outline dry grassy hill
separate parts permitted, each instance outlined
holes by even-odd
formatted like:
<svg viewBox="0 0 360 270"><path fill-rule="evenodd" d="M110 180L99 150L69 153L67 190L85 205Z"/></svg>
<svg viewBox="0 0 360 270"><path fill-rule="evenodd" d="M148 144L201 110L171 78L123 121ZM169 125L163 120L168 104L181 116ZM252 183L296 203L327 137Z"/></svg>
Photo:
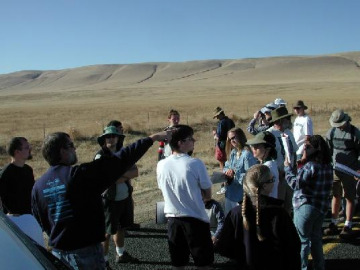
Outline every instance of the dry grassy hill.
<svg viewBox="0 0 360 270"><path fill-rule="evenodd" d="M132 88L158 87L163 88L194 87L224 86L296 83L312 82L316 83L327 82L360 82L360 52L331 55L306 57L280 57L232 60L218 60L196 61L176 63L150 63L119 65L100 65L53 71L22 71L8 74L0 75L0 95L14 94L56 92L87 90L102 90L106 89L117 90Z"/></svg>
<svg viewBox="0 0 360 270"><path fill-rule="evenodd" d="M329 127L328 118L334 108L343 108L352 116L354 125L360 126L359 94L360 84L360 51L333 55L277 57L251 59L194 61L178 63L153 63L114 65L100 65L53 71L23 71L0 75L0 168L9 161L4 149L6 144L12 136L26 136L33 146L34 159L28 163L34 168L35 177L40 176L48 166L41 156L40 147L45 134L55 131L66 131L74 137L80 162L90 161L99 148L95 139L101 133L103 126L110 120L115 119L122 120L127 135L125 143L129 143L142 136L161 129L168 124L166 118L169 109L174 108L180 111L182 123L189 124L195 128L196 145L194 155L201 158L205 163L210 173L218 168L213 155L213 142L211 131L216 122L212 118L212 112L215 106L222 106L226 113L235 120L236 125L244 129L255 111L278 97L286 99L290 112L292 104L301 98L309 107L308 111L313 120L315 133L324 134ZM155 173L157 158L156 145L139 161L140 177L134 183L135 189L136 219L141 222L153 219L155 202L163 199L156 186Z"/></svg>

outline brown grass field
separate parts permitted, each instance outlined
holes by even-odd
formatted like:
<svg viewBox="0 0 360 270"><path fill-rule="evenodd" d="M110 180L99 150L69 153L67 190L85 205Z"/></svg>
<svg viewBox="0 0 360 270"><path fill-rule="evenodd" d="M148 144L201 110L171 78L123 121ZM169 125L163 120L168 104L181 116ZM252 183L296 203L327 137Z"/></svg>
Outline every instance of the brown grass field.
<svg viewBox="0 0 360 270"><path fill-rule="evenodd" d="M12 136L26 136L33 147L33 159L28 164L33 167L36 179L49 167L40 154L41 143L45 134L56 131L65 131L72 135L76 145L79 162L90 162L99 148L95 140L109 120L116 119L124 123L126 135L125 144L129 144L139 138L158 131L167 125L167 114L170 109L177 109L181 115L181 123L194 127L196 140L194 156L198 157L204 161L210 174L219 168L213 156L213 142L211 131L216 124L212 117L212 111L217 106L222 107L227 115L235 120L236 125L246 130L247 124L255 111L279 96L288 102L289 112L297 99L302 99L309 108L308 112L313 120L315 133L324 135L330 127L328 120L333 110L341 107L353 118L352 123L358 127L360 123L359 97L360 81L360 51L342 54L307 57L279 57L255 59L195 61L182 63L150 63L127 65L106 65L85 67L56 71L25 71L0 75L0 167L10 161L5 151L6 144ZM138 223L154 220L156 202L162 200L161 192L157 189L155 170L157 161L157 144L155 144L138 163L140 175L134 182L135 218ZM218 191L218 186L214 186L214 191Z"/></svg>

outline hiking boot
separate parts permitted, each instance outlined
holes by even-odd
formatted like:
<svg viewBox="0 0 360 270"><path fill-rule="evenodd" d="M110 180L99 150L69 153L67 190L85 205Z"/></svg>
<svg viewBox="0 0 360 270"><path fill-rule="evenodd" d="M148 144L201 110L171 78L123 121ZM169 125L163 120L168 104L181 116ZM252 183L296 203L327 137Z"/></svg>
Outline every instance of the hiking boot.
<svg viewBox="0 0 360 270"><path fill-rule="evenodd" d="M328 229L327 227L324 231L324 235L335 235L339 234L339 230L337 226L338 225L333 224L335 223L330 223Z"/></svg>
<svg viewBox="0 0 360 270"><path fill-rule="evenodd" d="M122 256L119 256L117 253L116 256L115 262L118 263L135 263L140 261L137 258L133 257L127 252L125 251Z"/></svg>
<svg viewBox="0 0 360 270"><path fill-rule="evenodd" d="M347 226L344 226L341 232L340 233L339 237L342 239L350 239L354 237L355 236L355 232L353 231L351 227Z"/></svg>

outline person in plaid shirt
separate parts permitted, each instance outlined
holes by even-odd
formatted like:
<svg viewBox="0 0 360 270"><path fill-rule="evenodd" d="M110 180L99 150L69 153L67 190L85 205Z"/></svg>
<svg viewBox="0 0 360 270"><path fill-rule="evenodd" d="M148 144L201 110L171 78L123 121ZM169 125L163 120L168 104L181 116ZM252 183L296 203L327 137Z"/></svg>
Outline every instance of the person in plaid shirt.
<svg viewBox="0 0 360 270"><path fill-rule="evenodd" d="M314 269L324 269L324 258L322 246L322 226L326 212L329 208L329 203L328 199L331 191L333 180L333 171L331 163L331 156L330 151L324 139L319 135L309 136L309 139L305 146L306 163L297 171L297 175L294 174L287 159L284 163L286 173L285 178L290 187L294 190L293 198L294 218L294 223L299 235L301 242L301 262L303 270L307 269L308 261L308 256L311 249L311 254L313 259Z"/></svg>

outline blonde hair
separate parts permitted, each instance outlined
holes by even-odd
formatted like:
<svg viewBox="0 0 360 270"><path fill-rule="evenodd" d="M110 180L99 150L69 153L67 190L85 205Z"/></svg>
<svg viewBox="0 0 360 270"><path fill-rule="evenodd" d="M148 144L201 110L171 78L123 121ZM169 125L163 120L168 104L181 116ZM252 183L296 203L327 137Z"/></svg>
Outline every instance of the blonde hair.
<svg viewBox="0 0 360 270"><path fill-rule="evenodd" d="M230 129L227 134L226 146L225 149L228 161L230 159L230 155L232 148L231 142L228 135L230 132L235 133L235 135L239 142L237 147L240 155L242 151L245 148L250 151L250 149L246 144L247 140L246 136L244 132L241 128L237 128L235 127L231 129Z"/></svg>
<svg viewBox="0 0 360 270"><path fill-rule="evenodd" d="M242 209L243 225L245 230L249 230L250 224L248 220L246 209L247 209L247 204L250 203L255 207L256 211L256 230L259 241L265 240L265 238L262 234L260 224L261 220L260 199L260 195L262 188L263 190L264 185L272 176L270 169L266 165L256 164L249 168L246 173L243 184L243 189L245 194L242 205Z"/></svg>

